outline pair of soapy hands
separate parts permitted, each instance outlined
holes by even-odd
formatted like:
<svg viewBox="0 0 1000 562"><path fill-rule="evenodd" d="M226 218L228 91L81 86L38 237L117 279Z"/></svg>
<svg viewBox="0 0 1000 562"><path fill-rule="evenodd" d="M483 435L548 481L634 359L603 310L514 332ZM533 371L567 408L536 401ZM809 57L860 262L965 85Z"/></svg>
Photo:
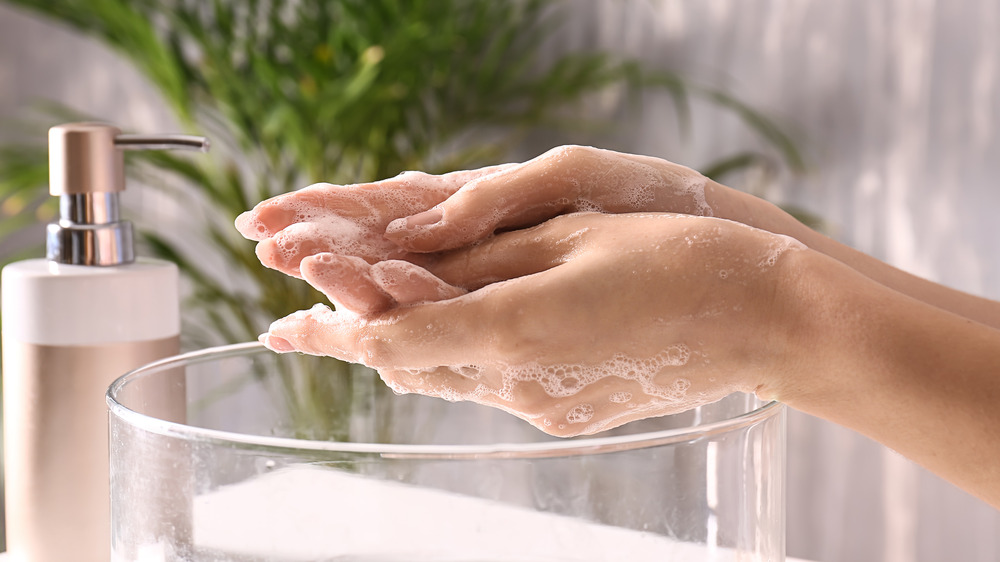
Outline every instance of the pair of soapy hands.
<svg viewBox="0 0 1000 562"><path fill-rule="evenodd" d="M789 237L748 226L760 219L738 194L687 168L654 158L574 146L557 148L531 161L434 176L412 171L380 182L349 186L319 184L266 200L237 219L238 230L257 243L257 255L263 264L309 282L336 304L336 311L321 305L274 322L261 340L274 351L328 355L374 367L393 390L478 402L507 410L553 435L568 436L593 433L641 418L679 412L720 398L733 391L753 392L765 384L787 348L779 320L781 286L789 275L788 256L805 247Z"/></svg>

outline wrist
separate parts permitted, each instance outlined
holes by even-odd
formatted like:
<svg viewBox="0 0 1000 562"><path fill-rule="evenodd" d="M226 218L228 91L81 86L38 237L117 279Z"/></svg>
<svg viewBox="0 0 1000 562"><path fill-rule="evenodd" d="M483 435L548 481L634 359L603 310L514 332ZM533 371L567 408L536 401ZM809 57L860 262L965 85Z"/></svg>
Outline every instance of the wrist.
<svg viewBox="0 0 1000 562"><path fill-rule="evenodd" d="M871 327L864 319L878 300L871 294L884 289L843 264L815 250L806 249L786 254L781 261L775 288L774 311L772 319L771 359L764 363L756 392L762 399L779 400L794 408L809 411L813 402L847 397L844 390L861 388L844 379L859 372L860 366L853 363L869 361L878 355L877 343L867 334Z"/></svg>

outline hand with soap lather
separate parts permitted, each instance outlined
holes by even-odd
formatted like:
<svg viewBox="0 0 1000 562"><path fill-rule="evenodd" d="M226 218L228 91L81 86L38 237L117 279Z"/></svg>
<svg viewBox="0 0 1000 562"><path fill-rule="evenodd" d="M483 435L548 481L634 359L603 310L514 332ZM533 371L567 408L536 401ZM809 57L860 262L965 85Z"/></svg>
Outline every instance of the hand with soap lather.
<svg viewBox="0 0 1000 562"><path fill-rule="evenodd" d="M787 344L795 325L770 321L795 293L785 286L795 279L792 254L806 250L797 241L730 221L673 214L618 214L578 213L554 218L537 227L503 233L468 248L440 254L424 264L443 285L468 294L363 316L319 306L273 323L264 342L273 349L328 355L374 367L394 390L489 404L514 413L553 435L589 434L641 418L674 413L717 400L734 391L754 392L779 381L776 365L797 363L785 355L808 350ZM324 287L336 297L337 287Z"/></svg>
<svg viewBox="0 0 1000 562"><path fill-rule="evenodd" d="M370 264L389 259L417 260L412 255L452 249L477 242L495 232L532 226L558 215L581 211L610 213L665 212L722 218L798 239L812 249L831 256L876 281L925 302L1000 329L1000 319L992 305L983 306L977 299L899 270L810 229L773 204L705 178L694 170L657 158L619 153L590 147L563 146L521 164L509 164L436 176L412 171L380 182L350 186L319 184L266 200L238 218L237 227L246 238L258 241L257 254L264 265L307 280L312 270L330 270L330 266L310 268L311 257L323 253L355 257ZM345 280L364 273L360 263L352 260L335 260ZM395 303L385 294L376 307L382 309ZM368 300L353 302L365 312Z"/></svg>
<svg viewBox="0 0 1000 562"><path fill-rule="evenodd" d="M450 176L404 175L409 192L400 192L400 178L342 190L361 190L378 220L368 219L362 209L299 191L262 204L238 222L245 235L261 241L262 263L302 276L342 306L337 312L321 307L276 321L262 340L274 350L327 354L372 365L397 389L478 401L504 408L559 436L593 432L634 419L677 411L716 399L732 390L747 390L859 431L895 449L997 506L1000 500L1000 303L962 293L908 274L814 232L769 203L711 181L686 168L662 160L581 147L561 147L525 163ZM310 213L292 212L299 197L314 198ZM321 216L360 224L356 229L327 226ZM265 218L275 208L283 220Z"/></svg>
<svg viewBox="0 0 1000 562"><path fill-rule="evenodd" d="M434 176L412 171L380 182L350 186L318 184L264 201L237 219L237 228L247 238L258 241L257 255L264 265L323 286L333 279L371 282L362 261L370 264L397 259L417 261L411 253L427 253L464 246L500 230L532 226L558 215L581 211L612 213L651 212L673 212L701 215L713 215L705 199L706 190L724 189L736 196L742 195L710 181L693 170L658 159L584 147L560 147L528 162ZM386 294L379 300L371 290L363 290L360 298L341 294L338 304L366 314L398 304ZM377 272L395 277L402 275L399 264L378 267ZM317 263L317 255L326 253L341 256ZM312 281L322 271L327 283Z"/></svg>

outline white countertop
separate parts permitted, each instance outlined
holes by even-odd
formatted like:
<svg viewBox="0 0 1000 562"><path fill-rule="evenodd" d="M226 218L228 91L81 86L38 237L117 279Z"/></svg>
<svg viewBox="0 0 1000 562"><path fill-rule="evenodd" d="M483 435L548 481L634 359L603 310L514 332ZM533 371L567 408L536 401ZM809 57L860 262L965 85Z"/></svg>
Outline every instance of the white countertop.
<svg viewBox="0 0 1000 562"><path fill-rule="evenodd" d="M13 562L13 559L5 552L0 552L0 562ZM785 562L813 562L806 560L797 558L787 557Z"/></svg>
<svg viewBox="0 0 1000 562"><path fill-rule="evenodd" d="M531 560L628 560L632 562L660 562L664 560L695 562L735 562L740 556L730 549L674 540L660 535L595 523L572 517L536 511L528 508L439 490L312 467L298 466L281 470L195 497L193 508L193 541L195 548L255 558L300 561L331 559L379 548L370 555L391 560L406 560L414 553L423 553L428 559L446 555L448 560L524 560L525 553L531 553ZM171 545L159 543L141 546L139 562L160 562L170 558ZM446 551L440 548L441 522L447 520L448 542ZM0 552L0 562L15 562L8 554ZM788 557L788 562L807 562Z"/></svg>
<svg viewBox="0 0 1000 562"><path fill-rule="evenodd" d="M338 558L362 551L380 559L405 560L421 552L430 560L439 552L449 560L523 560L526 552L534 560L627 560L634 562L688 561L693 562L734 562L740 556L731 549L674 540L657 534L595 523L574 517L536 511L529 508L345 472L296 465L196 497L193 508L193 539L195 547L247 556L302 561ZM440 549L442 521L446 521L449 540L446 551ZM374 544L380 552L370 552Z"/></svg>

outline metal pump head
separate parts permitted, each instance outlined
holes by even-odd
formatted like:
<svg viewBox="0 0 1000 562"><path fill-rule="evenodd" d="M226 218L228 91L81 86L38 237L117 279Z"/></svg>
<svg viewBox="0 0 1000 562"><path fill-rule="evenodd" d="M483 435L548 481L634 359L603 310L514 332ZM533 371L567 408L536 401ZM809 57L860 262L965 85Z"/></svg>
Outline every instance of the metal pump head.
<svg viewBox="0 0 1000 562"><path fill-rule="evenodd" d="M207 151L210 143L206 138L187 135L125 135L116 126L100 123L72 123L52 127L49 131L50 194L60 197L60 220L48 226L47 239L47 259L59 263L85 265L117 265L134 262L132 224L119 218L119 193L125 189L124 150L169 149L189 149Z"/></svg>

